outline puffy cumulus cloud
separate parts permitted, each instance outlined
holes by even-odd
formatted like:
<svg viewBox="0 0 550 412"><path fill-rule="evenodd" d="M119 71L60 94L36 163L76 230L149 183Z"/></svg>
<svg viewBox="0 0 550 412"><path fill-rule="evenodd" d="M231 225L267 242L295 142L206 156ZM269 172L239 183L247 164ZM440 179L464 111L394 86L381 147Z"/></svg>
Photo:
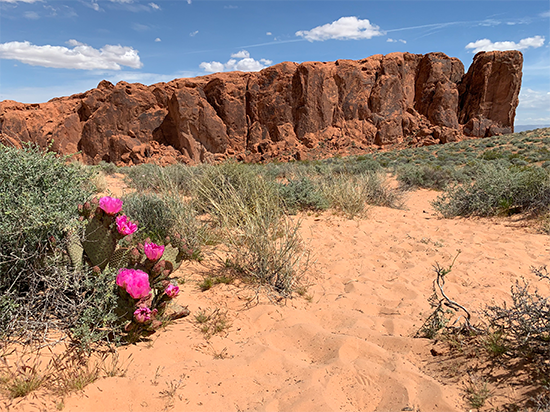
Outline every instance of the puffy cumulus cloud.
<svg viewBox="0 0 550 412"><path fill-rule="evenodd" d="M161 39L157 37L154 41L157 42L161 42L162 40Z"/></svg>
<svg viewBox="0 0 550 412"><path fill-rule="evenodd" d="M331 23L316 27L310 30L296 32L296 36L302 37L310 41L322 41L330 39L347 40L369 39L373 37L383 35L383 33L378 26L371 24L369 20L365 19L361 20L354 16L343 17Z"/></svg>
<svg viewBox="0 0 550 412"><path fill-rule="evenodd" d="M0 58L7 59L16 60L29 65L58 68L89 70L96 70L100 69L111 70L121 70L121 66L125 66L133 68L141 68L142 64L138 55L138 51L132 48L119 45L106 45L99 49L95 49L90 46L72 39L66 43L73 48L49 45L37 46L27 41L21 42L16 41L4 43L0 43Z"/></svg>
<svg viewBox="0 0 550 412"><path fill-rule="evenodd" d="M198 66L206 72L210 72L210 73L226 71L259 71L274 63L270 60L264 59L256 60L250 56L249 52L245 50L242 50L237 53L231 54L231 58L225 63L215 61L209 62L203 62Z"/></svg>
<svg viewBox="0 0 550 412"><path fill-rule="evenodd" d="M531 47L536 48L540 47L544 45L545 39L543 36L535 36L527 38L521 40L517 43L510 41L493 42L488 39L483 39L471 42L464 47L467 49L473 49L471 53L476 53L482 51L494 51L517 50L523 50Z"/></svg>
<svg viewBox="0 0 550 412"><path fill-rule="evenodd" d="M148 4L153 10L159 10L161 9L159 5L153 2L152 2Z"/></svg>
<svg viewBox="0 0 550 412"><path fill-rule="evenodd" d="M515 122L517 124L535 125L539 124L543 124L547 125L550 124L550 92L548 91L535 90L528 88L521 90L519 97L519 104L517 110Z"/></svg>
<svg viewBox="0 0 550 412"><path fill-rule="evenodd" d="M201 68L206 72L212 73L216 72L220 72L224 71L225 68L224 64L220 62L213 61L211 62L203 62L198 66Z"/></svg>

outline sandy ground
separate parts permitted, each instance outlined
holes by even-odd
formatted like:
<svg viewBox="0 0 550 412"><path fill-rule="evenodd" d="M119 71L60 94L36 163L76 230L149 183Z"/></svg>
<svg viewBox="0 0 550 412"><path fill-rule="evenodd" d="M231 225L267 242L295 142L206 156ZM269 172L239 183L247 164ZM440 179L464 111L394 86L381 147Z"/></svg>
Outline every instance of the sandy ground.
<svg viewBox="0 0 550 412"><path fill-rule="evenodd" d="M319 215L303 216L301 234L313 253L314 262L309 273L311 284L305 296L277 304L264 300L251 308L246 307L242 289L234 285L219 285L203 293L197 286L203 266L192 264L179 269L186 280L177 301L191 310L191 316L177 321L145 342L120 349L120 359L133 359L124 377L101 379L64 400L64 411L278 411L464 411L468 409L461 380L444 378L438 367L439 358L432 355L433 341L412 337L430 313L429 297L432 293L433 265L437 262L446 267L461 249L453 271L447 276L446 293L473 312L494 300L498 302L509 298L511 285L522 277L535 281L529 267L550 264L550 237L523 225L520 219L441 219L436 216L429 202L437 196L436 192L420 190L407 195L406 210L373 207L365 220L347 220L327 212ZM217 309L226 314L232 327L207 340L194 321L194 314L207 309ZM50 410L40 398L11 404L11 410ZM498 392L506 397L506 387Z"/></svg>

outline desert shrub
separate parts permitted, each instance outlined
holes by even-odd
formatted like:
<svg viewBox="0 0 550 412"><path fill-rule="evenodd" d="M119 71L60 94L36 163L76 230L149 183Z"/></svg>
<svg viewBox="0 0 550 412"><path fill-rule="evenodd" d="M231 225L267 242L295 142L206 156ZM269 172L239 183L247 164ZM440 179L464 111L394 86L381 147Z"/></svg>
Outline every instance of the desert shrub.
<svg viewBox="0 0 550 412"><path fill-rule="evenodd" d="M97 273L89 271L85 271L79 281L79 291L81 298L79 305L77 315L74 321L70 326L73 340L78 343L81 348L88 349L95 343L102 342L119 343L121 338L123 317L120 313L117 313L118 301L118 295L116 292L115 280L117 272L113 270L106 270L101 273Z"/></svg>
<svg viewBox="0 0 550 412"><path fill-rule="evenodd" d="M396 169L396 176L400 186L405 189L418 188L416 187L442 190L449 184L458 180L458 171L453 167L446 167L427 165L404 165Z"/></svg>
<svg viewBox="0 0 550 412"><path fill-rule="evenodd" d="M507 214L524 211L541 212L547 211L550 200L550 174L546 170L536 167L527 168L517 167L506 167L499 163L485 164L477 166L473 183L449 187L432 203L433 207L445 217L458 216L488 216L500 214Z"/></svg>
<svg viewBox="0 0 550 412"><path fill-rule="evenodd" d="M131 220L139 222L139 230L137 236L144 239L148 237L155 243L162 243L170 233L175 224L176 216L173 209L167 205L167 200L162 196L156 193L142 192L135 192L123 197L125 215L126 214Z"/></svg>
<svg viewBox="0 0 550 412"><path fill-rule="evenodd" d="M279 190L273 181L255 173L253 169L234 163L228 163L206 168L204 174L196 179L193 183L199 208L210 215L215 225L220 228L226 252L224 266L236 276L259 287L264 287L283 296L289 296L298 284L307 266L307 261L298 230L300 224L285 217L282 199Z"/></svg>
<svg viewBox="0 0 550 412"><path fill-rule="evenodd" d="M543 362L550 352L550 297L540 295L536 289L532 292L529 283L517 281L511 289L512 304L502 306L492 305L487 307L484 312L491 329L499 331L506 341L506 347L520 355L531 358L538 357L542 367L546 364L546 374L550 373L550 366ZM533 273L542 279L550 282L550 277L546 268L532 268Z"/></svg>
<svg viewBox="0 0 550 412"><path fill-rule="evenodd" d="M124 171L128 179L128 185L139 191L150 190L160 190L163 186L163 169L159 166L155 164L141 164L129 168Z"/></svg>
<svg viewBox="0 0 550 412"><path fill-rule="evenodd" d="M232 162L228 162L217 166L205 166L202 174L198 175L192 182L193 189L192 196L195 200L196 207L199 212L208 213L213 217L216 223L222 226L237 227L242 225L247 215L252 214L267 219L278 220L283 212L283 203L277 186L275 182L262 176L246 165Z"/></svg>
<svg viewBox="0 0 550 412"><path fill-rule="evenodd" d="M112 175L118 172L119 168L113 163L102 161L98 164L94 168L101 171L107 175Z"/></svg>
<svg viewBox="0 0 550 412"><path fill-rule="evenodd" d="M320 183L322 190L329 202L331 207L341 212L350 217L359 216L364 216L367 211L367 205L373 205L400 208L403 203L403 192L391 189L387 183L384 175L380 173L366 173L360 175L344 176L340 175L328 176L321 180Z"/></svg>
<svg viewBox="0 0 550 412"><path fill-rule="evenodd" d="M299 211L308 210L326 210L329 206L329 202L318 186L314 184L310 178L306 177L302 177L301 179L291 180L285 184L280 184L280 191L286 208L288 212L294 214Z"/></svg>
<svg viewBox="0 0 550 412"><path fill-rule="evenodd" d="M185 240L188 247L192 249L195 258L199 257L202 246L209 241L209 231L205 223L197 218L198 213L192 203L185 201L179 194L172 192L153 193L149 192L136 192L124 197L124 211L130 219L139 222L138 239L150 238L155 243L163 244L166 237L177 233Z"/></svg>
<svg viewBox="0 0 550 412"><path fill-rule="evenodd" d="M59 288L47 289L72 276L64 267L66 263L63 256L52 257L52 251L63 244L65 231L76 221L78 204L86 200L91 195L93 187L86 183L90 175L80 165L68 163L66 157L59 157L31 145L21 149L0 146L0 246L0 304L5 311L0 318L0 334L8 335L18 331L31 333L46 328L51 324L48 314L57 312L56 306L64 304L63 290Z"/></svg>

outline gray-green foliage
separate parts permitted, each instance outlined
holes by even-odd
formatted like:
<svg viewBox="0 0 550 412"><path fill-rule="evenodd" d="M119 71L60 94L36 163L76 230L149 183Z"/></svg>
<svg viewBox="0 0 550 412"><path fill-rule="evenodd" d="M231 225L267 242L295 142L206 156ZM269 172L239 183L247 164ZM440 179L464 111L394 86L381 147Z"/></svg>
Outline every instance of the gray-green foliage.
<svg viewBox="0 0 550 412"><path fill-rule="evenodd" d="M299 211L310 210L318 211L325 210L330 206L327 198L317 185L309 177L303 177L299 179L291 180L285 184L280 184L279 188L286 207L289 213L295 214Z"/></svg>
<svg viewBox="0 0 550 412"><path fill-rule="evenodd" d="M27 146L22 150L0 145L0 290L5 293L25 287L28 277L35 271L47 272L49 269L40 263L51 248L53 243L62 242L65 231L77 218L77 206L90 196L93 188L86 184L90 175L81 168L67 162L68 158L59 158L54 153L41 151L38 147Z"/></svg>
<svg viewBox="0 0 550 412"><path fill-rule="evenodd" d="M525 211L538 212L542 213L547 211L550 203L550 172L540 167L524 167L508 166L498 163L489 163L478 165L472 183L448 187L433 203L433 207L445 217L460 216L490 216L500 214L507 214Z"/></svg>
<svg viewBox="0 0 550 412"><path fill-rule="evenodd" d="M301 276L307 265L307 254L303 248L299 232L299 223L289 220L284 214L284 205L279 189L274 181L258 173L256 169L236 163L226 163L221 165L205 167L202 174L198 175L193 182L194 197L198 209L209 214L212 224L219 229L227 254L224 265L236 275L256 285L265 286L283 296L289 296L299 283Z"/></svg>
<svg viewBox="0 0 550 412"><path fill-rule="evenodd" d="M403 195L401 191L395 190L389 187L384 174L371 172L357 175L337 175L327 176L320 181L322 190L329 202L331 207L341 212L350 217L359 216L364 216L367 211L368 205L382 206L389 207L398 208L402 207L403 201Z"/></svg>
<svg viewBox="0 0 550 412"><path fill-rule="evenodd" d="M429 164L419 165L408 164L397 167L396 171L396 176L401 186L406 189L419 188L424 188L442 190L449 184L459 182L464 180L464 174L459 171L456 167L450 166L428 165Z"/></svg>

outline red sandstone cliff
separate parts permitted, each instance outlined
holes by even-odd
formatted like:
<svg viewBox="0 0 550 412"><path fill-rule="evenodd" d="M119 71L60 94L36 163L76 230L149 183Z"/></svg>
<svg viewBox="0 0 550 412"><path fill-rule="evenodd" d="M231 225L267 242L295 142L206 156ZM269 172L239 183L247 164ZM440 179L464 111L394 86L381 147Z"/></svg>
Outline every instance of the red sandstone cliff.
<svg viewBox="0 0 550 412"><path fill-rule="evenodd" d="M0 143L18 145L23 141L32 141L45 146L53 141L53 149L65 155L81 151L81 159L88 163L97 163L102 160L130 164L155 161L164 164L180 161L192 163L234 157L249 161L326 156L337 152L354 153L396 143L419 145L450 142L469 137L483 137L512 132L522 73L522 55L519 51L477 53L466 75L462 63L441 53L418 55L406 53L373 56L359 61L343 60L332 62L281 63L254 73L230 72L155 84L150 86L120 82L116 86L104 80L95 89L68 97L55 98L44 104L24 104L11 101L0 102Z"/></svg>

